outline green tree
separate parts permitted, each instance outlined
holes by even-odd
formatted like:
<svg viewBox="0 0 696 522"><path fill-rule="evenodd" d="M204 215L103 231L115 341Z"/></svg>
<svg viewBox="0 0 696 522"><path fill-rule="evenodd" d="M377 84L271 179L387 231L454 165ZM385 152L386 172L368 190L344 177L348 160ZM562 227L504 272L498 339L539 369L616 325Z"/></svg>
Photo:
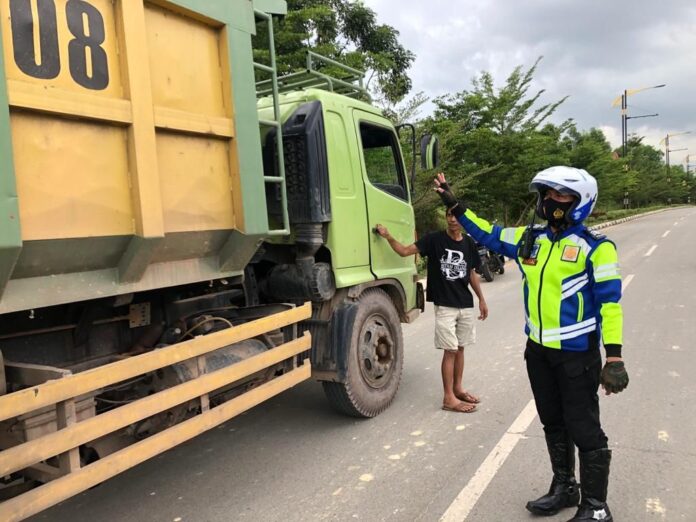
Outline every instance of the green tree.
<svg viewBox="0 0 696 522"><path fill-rule="evenodd" d="M666 203L668 189L663 160L663 153L651 146L642 143L642 138L633 136L629 140L627 146L628 153L629 183L627 191L631 200L631 205L635 207L656 205Z"/></svg>
<svg viewBox="0 0 696 522"><path fill-rule="evenodd" d="M600 192L597 208L608 210L622 207L624 194L633 190L635 186L635 173L629 170L626 161L617 157L613 152L610 144L601 130L594 128L584 132L580 132L575 128L571 128L564 142L569 149L569 165L577 168L581 168L592 174L597 180Z"/></svg>
<svg viewBox="0 0 696 522"><path fill-rule="evenodd" d="M395 126L418 121L421 112L424 105L430 100L422 90L414 95L397 103L389 101L383 97L377 98L374 103L382 109L385 116L389 118Z"/></svg>
<svg viewBox="0 0 696 522"><path fill-rule="evenodd" d="M288 73L303 69L306 61L306 51L311 50L352 67L367 72L367 87L390 103L399 102L410 90L412 84L407 72L416 56L399 43L399 31L388 25L378 23L376 13L361 2L350 0L287 0L288 11L286 16L276 22L274 30L279 74ZM268 64L267 33L265 27L261 27L254 41L254 54L257 61ZM340 70L329 67L326 72L341 76Z"/></svg>
<svg viewBox="0 0 696 522"><path fill-rule="evenodd" d="M550 103L539 103L544 90L529 93L539 60L529 68L515 67L501 88L497 88L491 73L483 72L472 80L472 89L436 98L434 114L424 122L424 127L440 136L443 150L441 168L446 172L455 193L462 195L472 206L487 216L497 218L505 223L518 222L528 213L532 199L527 190L530 179L536 171L554 164L568 163L568 149L561 144L561 137L573 126L570 120L555 126L547 121L566 98ZM422 173L416 188L421 195L416 204L416 213L420 218L419 227L421 232L434 226L432 215L438 204L436 195L429 190L432 185L432 173Z"/></svg>

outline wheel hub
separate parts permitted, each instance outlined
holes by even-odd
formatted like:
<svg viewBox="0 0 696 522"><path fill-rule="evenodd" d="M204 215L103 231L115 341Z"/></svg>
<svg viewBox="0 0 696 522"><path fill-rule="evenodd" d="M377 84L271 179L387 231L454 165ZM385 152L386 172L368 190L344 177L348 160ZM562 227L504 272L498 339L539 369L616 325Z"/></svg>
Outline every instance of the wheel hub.
<svg viewBox="0 0 696 522"><path fill-rule="evenodd" d="M360 359L360 368L362 376L369 385L374 388L380 388L386 385L394 365L394 343L391 331L387 326L387 322L379 316L375 316L366 321L361 332L358 354Z"/></svg>

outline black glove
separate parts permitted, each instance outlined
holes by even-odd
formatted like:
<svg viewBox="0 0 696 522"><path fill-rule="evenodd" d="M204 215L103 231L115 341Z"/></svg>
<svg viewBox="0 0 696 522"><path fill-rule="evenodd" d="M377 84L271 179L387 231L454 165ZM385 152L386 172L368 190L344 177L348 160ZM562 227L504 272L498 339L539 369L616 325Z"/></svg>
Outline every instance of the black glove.
<svg viewBox="0 0 696 522"><path fill-rule="evenodd" d="M622 391L627 387L629 380L623 361L617 361L613 362L607 362L602 370L600 377L600 382L606 391L610 393L618 393Z"/></svg>
<svg viewBox="0 0 696 522"><path fill-rule="evenodd" d="M450 212L457 218L461 217L466 209L464 207L450 191L438 192L439 196L449 212ZM445 184L441 184L441 188L444 187Z"/></svg>

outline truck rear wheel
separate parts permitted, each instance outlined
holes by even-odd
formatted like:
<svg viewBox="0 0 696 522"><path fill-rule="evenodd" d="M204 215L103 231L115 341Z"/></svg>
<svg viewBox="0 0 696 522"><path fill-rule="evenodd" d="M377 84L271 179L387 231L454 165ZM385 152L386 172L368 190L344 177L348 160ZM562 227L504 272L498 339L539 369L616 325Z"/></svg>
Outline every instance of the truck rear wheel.
<svg viewBox="0 0 696 522"><path fill-rule="evenodd" d="M368 418L374 417L386 409L394 399L400 383L403 364L403 341L400 320L394 305L386 293L378 289L368 289L359 298L358 309L354 319L350 335L338 342L351 343L338 353L347 353L346 375L345 382L323 382L324 390L331 406L341 413L357 417Z"/></svg>

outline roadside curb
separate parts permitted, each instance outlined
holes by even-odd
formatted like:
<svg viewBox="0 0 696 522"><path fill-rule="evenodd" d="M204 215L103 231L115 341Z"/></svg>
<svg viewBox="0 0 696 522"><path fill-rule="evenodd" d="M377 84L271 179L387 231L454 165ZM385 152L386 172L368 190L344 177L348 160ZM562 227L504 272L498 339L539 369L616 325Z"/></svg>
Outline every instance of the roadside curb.
<svg viewBox="0 0 696 522"><path fill-rule="evenodd" d="M643 217L658 213L663 212L670 209L660 209L654 211L638 214L602 223L589 227L588 229L593 231L598 230L637 219Z"/></svg>

